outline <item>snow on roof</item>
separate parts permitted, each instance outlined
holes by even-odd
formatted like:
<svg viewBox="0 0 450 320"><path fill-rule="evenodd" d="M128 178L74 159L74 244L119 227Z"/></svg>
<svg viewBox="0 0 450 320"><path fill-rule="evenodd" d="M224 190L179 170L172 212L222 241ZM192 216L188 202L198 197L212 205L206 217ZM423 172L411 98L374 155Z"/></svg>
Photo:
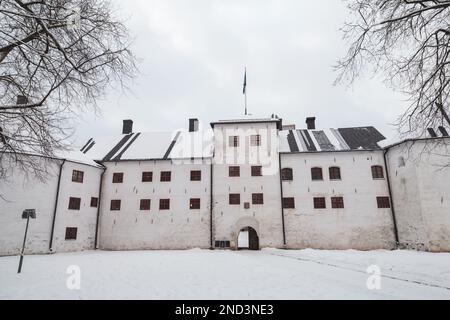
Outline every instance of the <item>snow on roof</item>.
<svg viewBox="0 0 450 320"><path fill-rule="evenodd" d="M312 152L347 151L354 150L377 150L383 147L378 143L386 138L373 127L358 127L356 128L349 128L318 130L288 130L280 131L280 152L285 153Z"/></svg>
<svg viewBox="0 0 450 320"><path fill-rule="evenodd" d="M165 132L136 133L99 138L90 139L81 150L85 154L89 157L98 161L113 161L136 160L155 160L197 158L205 158L212 157L213 151L213 135L211 130L206 131L192 132L179 131Z"/></svg>
<svg viewBox="0 0 450 320"><path fill-rule="evenodd" d="M93 138L86 143L81 150L81 154L87 159L92 159L96 161L105 161L160 160L195 159L212 158L214 153L214 135L211 129L194 132L189 132L181 130L169 132L133 133L105 137ZM280 152L285 153L342 151L351 150L377 150L382 148L378 142L386 139L374 127L359 127L355 128L329 129L325 130L285 130L279 131ZM265 119L250 118L238 120L224 120L215 123L226 123L271 122L278 122L281 126L281 120L274 118Z"/></svg>
<svg viewBox="0 0 450 320"><path fill-rule="evenodd" d="M97 167L102 167L101 165L94 161L91 157L84 154L79 150L68 150L66 151L60 151L56 153L57 158L61 159L65 159L68 161L84 164Z"/></svg>

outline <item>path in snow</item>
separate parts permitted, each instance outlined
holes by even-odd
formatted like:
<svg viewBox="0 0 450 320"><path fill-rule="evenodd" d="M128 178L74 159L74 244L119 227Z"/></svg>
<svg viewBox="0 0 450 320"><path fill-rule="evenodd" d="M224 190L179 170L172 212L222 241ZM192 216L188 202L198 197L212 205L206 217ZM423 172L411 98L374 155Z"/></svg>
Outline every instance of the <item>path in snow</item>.
<svg viewBox="0 0 450 320"><path fill-rule="evenodd" d="M267 249L261 252L240 251L236 252L199 250L175 251L113 252L95 251L80 253L25 257L23 273L17 276L18 257L0 257L0 299L196 299L450 299L450 254L437 254L402 251L380 251L368 252L346 251L317 251L313 250L289 251ZM374 263L382 269L381 290L370 291L366 284L369 275L364 271ZM67 266L78 265L81 269L81 290L73 291L66 288Z"/></svg>

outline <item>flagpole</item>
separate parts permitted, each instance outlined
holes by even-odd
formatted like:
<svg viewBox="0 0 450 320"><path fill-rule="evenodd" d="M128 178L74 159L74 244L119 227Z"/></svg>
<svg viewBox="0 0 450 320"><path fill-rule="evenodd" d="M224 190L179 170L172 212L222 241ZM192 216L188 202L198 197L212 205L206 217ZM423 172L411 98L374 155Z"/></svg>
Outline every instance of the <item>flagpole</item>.
<svg viewBox="0 0 450 320"><path fill-rule="evenodd" d="M245 94L245 114L247 117L248 113L247 98L247 91Z"/></svg>
<svg viewBox="0 0 450 320"><path fill-rule="evenodd" d="M247 96L247 76L246 67L245 67L244 84L244 89L245 105L245 116L249 115L248 114Z"/></svg>

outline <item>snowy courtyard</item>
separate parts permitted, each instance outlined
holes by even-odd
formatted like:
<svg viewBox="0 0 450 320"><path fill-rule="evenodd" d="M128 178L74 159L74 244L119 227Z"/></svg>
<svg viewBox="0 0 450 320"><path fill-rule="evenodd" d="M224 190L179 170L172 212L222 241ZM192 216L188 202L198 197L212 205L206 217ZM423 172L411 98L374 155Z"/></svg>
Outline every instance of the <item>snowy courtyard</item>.
<svg viewBox="0 0 450 320"><path fill-rule="evenodd" d="M18 257L0 257L0 299L229 299L422 299L450 299L450 254L437 254L407 251L379 251L369 252L347 251L317 251L313 250L291 251L268 249L259 252L243 251L211 251L205 250L169 251L117 252L93 251L80 253L33 256L25 256L22 274L17 275ZM79 275L80 289L73 288L73 279Z"/></svg>

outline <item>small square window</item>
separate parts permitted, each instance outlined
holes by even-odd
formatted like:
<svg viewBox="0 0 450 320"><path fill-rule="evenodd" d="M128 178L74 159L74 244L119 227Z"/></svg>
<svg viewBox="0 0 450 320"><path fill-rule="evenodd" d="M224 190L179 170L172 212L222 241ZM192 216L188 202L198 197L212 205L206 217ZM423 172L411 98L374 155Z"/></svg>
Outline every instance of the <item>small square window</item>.
<svg viewBox="0 0 450 320"><path fill-rule="evenodd" d="M251 135L250 140L250 144L252 147L257 146L261 146L261 135Z"/></svg>
<svg viewBox="0 0 450 320"><path fill-rule="evenodd" d="M141 199L140 202L140 210L143 211L149 211L151 206L151 200L149 199Z"/></svg>
<svg viewBox="0 0 450 320"><path fill-rule="evenodd" d="M81 203L81 199L79 198L70 197L69 201L69 205L68 209L71 210L80 210Z"/></svg>
<svg viewBox="0 0 450 320"><path fill-rule="evenodd" d="M90 206L93 207L97 208L98 206L98 198L95 197L91 197Z"/></svg>
<svg viewBox="0 0 450 320"><path fill-rule="evenodd" d="M311 171L312 180L315 181L322 181L323 179L323 173L322 168L312 168Z"/></svg>
<svg viewBox="0 0 450 320"><path fill-rule="evenodd" d="M232 205L240 205L241 201L240 198L240 194L230 194L229 197L229 204Z"/></svg>
<svg viewBox="0 0 450 320"><path fill-rule="evenodd" d="M333 197L331 198L332 208L335 209L343 209L344 207L344 201L343 197Z"/></svg>
<svg viewBox="0 0 450 320"><path fill-rule="evenodd" d="M200 206L201 200L197 198L192 198L194 199L190 199L190 209L192 210L196 210L200 209Z"/></svg>
<svg viewBox="0 0 450 320"><path fill-rule="evenodd" d="M282 177L282 181L293 181L293 170L290 168L283 168L281 172Z"/></svg>
<svg viewBox="0 0 450 320"><path fill-rule="evenodd" d="M77 228L73 227L67 227L66 230L65 236L65 240L76 240L77 238Z"/></svg>
<svg viewBox="0 0 450 320"><path fill-rule="evenodd" d="M252 194L252 204L255 205L263 205L264 203L264 195L261 193L255 193L257 194Z"/></svg>
<svg viewBox="0 0 450 320"><path fill-rule="evenodd" d="M153 172L143 172L142 175L142 182L152 182L153 180Z"/></svg>
<svg viewBox="0 0 450 320"><path fill-rule="evenodd" d="M341 180L341 171L339 167L331 167L330 166L329 171L330 180Z"/></svg>
<svg viewBox="0 0 450 320"><path fill-rule="evenodd" d="M384 179L384 171L382 166L372 166L372 175L373 179Z"/></svg>
<svg viewBox="0 0 450 320"><path fill-rule="evenodd" d="M170 199L160 199L160 203L159 208L161 210L170 210Z"/></svg>
<svg viewBox="0 0 450 320"><path fill-rule="evenodd" d="M239 147L239 136L230 136L229 139L229 146L232 147Z"/></svg>
<svg viewBox="0 0 450 320"><path fill-rule="evenodd" d="M377 197L377 202L378 208L382 209L386 208L385 209L391 208L390 199L389 197Z"/></svg>
<svg viewBox="0 0 450 320"><path fill-rule="evenodd" d="M190 176L191 181L201 181L201 171L191 171L191 178Z"/></svg>
<svg viewBox="0 0 450 320"><path fill-rule="evenodd" d="M238 166L230 166L229 169L229 177L240 177L240 167Z"/></svg>
<svg viewBox="0 0 450 320"><path fill-rule="evenodd" d="M252 166L251 169L251 175L254 177L258 177L262 176L262 166Z"/></svg>
<svg viewBox="0 0 450 320"><path fill-rule="evenodd" d="M315 198L314 199L314 208L317 209L326 209L326 199L323 197L317 197Z"/></svg>
<svg viewBox="0 0 450 320"><path fill-rule="evenodd" d="M121 200L111 200L110 209L112 211L120 211L121 209Z"/></svg>
<svg viewBox="0 0 450 320"><path fill-rule="evenodd" d="M72 182L83 183L84 177L84 172L75 170L73 170L72 178Z"/></svg>
<svg viewBox="0 0 450 320"><path fill-rule="evenodd" d="M113 183L123 183L123 179L124 175L123 173L114 173L113 176Z"/></svg>
<svg viewBox="0 0 450 320"><path fill-rule="evenodd" d="M295 209L295 198L291 197L289 198L283 198L283 208L286 209Z"/></svg>
<svg viewBox="0 0 450 320"><path fill-rule="evenodd" d="M170 182L171 180L171 172L169 171L163 171L165 172L161 172L161 174L160 181L163 182Z"/></svg>

